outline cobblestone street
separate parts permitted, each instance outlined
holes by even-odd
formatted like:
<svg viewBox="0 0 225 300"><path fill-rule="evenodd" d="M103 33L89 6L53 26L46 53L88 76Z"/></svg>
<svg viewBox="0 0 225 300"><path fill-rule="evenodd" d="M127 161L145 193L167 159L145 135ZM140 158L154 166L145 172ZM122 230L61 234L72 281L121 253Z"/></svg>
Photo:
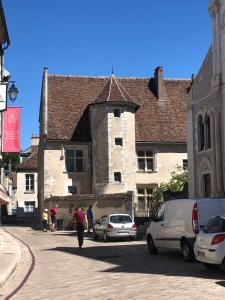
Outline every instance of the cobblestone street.
<svg viewBox="0 0 225 300"><path fill-rule="evenodd" d="M206 270L200 263L185 263L180 254L161 252L156 256L149 255L145 241L117 241L105 243L101 241L96 242L86 237L83 250L77 249L77 242L74 232L65 232L45 233L26 227L8 227L6 229L24 241L30 246L35 258L35 266L33 271L25 284L11 299L126 299L223 299L225 294L225 277L224 273ZM0 290L0 298L3 299L11 293L21 282L29 270L31 263L31 257L27 248L21 244L22 250L22 260L8 281Z"/></svg>

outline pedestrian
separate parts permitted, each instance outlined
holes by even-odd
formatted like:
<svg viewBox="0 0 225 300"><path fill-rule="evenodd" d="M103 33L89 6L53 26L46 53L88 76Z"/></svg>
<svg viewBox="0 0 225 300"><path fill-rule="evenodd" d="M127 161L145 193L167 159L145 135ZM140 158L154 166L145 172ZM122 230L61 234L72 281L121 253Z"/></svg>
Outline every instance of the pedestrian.
<svg viewBox="0 0 225 300"><path fill-rule="evenodd" d="M75 212L74 215L76 222L76 226L78 241L79 247L81 250L83 243L84 237L84 233L85 227L87 223L86 215L83 209L79 206Z"/></svg>
<svg viewBox="0 0 225 300"><path fill-rule="evenodd" d="M88 231L86 232L90 233L90 229L93 229L93 218L92 205L90 205L87 210L87 215L88 227Z"/></svg>
<svg viewBox="0 0 225 300"><path fill-rule="evenodd" d="M51 230L52 232L55 231L56 217L57 212L56 205L54 206L50 209L51 225Z"/></svg>
<svg viewBox="0 0 225 300"><path fill-rule="evenodd" d="M45 208L42 216L43 230L45 232L47 232L48 227L49 217L48 209L46 207L46 210Z"/></svg>

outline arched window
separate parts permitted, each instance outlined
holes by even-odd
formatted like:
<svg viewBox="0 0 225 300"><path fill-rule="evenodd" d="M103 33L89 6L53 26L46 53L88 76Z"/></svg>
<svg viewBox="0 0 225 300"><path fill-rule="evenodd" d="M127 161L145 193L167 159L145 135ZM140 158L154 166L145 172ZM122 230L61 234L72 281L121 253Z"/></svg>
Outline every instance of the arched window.
<svg viewBox="0 0 225 300"><path fill-rule="evenodd" d="M206 114L205 119L205 148L207 149L211 148L211 143L210 128L210 116Z"/></svg>
<svg viewBox="0 0 225 300"><path fill-rule="evenodd" d="M200 151L204 150L205 141L204 134L204 124L202 115L199 115L198 120L198 150Z"/></svg>

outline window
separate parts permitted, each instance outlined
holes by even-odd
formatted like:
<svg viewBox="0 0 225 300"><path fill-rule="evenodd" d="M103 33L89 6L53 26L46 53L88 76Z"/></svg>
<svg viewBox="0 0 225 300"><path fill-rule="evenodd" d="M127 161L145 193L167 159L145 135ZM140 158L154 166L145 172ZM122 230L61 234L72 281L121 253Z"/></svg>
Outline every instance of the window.
<svg viewBox="0 0 225 300"><path fill-rule="evenodd" d="M211 148L211 135L210 130L211 132L210 123L210 116L206 113L204 117L204 121L202 116L201 114L198 118L198 150L201 151Z"/></svg>
<svg viewBox="0 0 225 300"><path fill-rule="evenodd" d="M165 205L166 204L162 205L159 209L157 213L157 217L159 221L163 221L164 219L165 209Z"/></svg>
<svg viewBox="0 0 225 300"><path fill-rule="evenodd" d="M138 197L138 210L141 211L145 210L145 199L142 197Z"/></svg>
<svg viewBox="0 0 225 300"><path fill-rule="evenodd" d="M210 174L204 174L203 177L203 197L210 197L211 193L211 178Z"/></svg>
<svg viewBox="0 0 225 300"><path fill-rule="evenodd" d="M121 182L121 173L119 172L115 172L114 175L114 181L117 182Z"/></svg>
<svg viewBox="0 0 225 300"><path fill-rule="evenodd" d="M121 116L121 112L120 109L114 109L113 113L114 111L114 117L120 117Z"/></svg>
<svg viewBox="0 0 225 300"><path fill-rule="evenodd" d="M34 174L26 174L25 177L25 191L28 192L34 192Z"/></svg>
<svg viewBox="0 0 225 300"><path fill-rule="evenodd" d="M122 146L123 146L123 139L121 138L115 138L115 145Z"/></svg>
<svg viewBox="0 0 225 300"><path fill-rule="evenodd" d="M188 160L187 159L183 159L183 170L188 170Z"/></svg>
<svg viewBox="0 0 225 300"><path fill-rule="evenodd" d="M155 156L153 151L147 150L148 151L140 150L142 151L137 151L138 161L138 170L141 171L145 172L146 171L154 171L155 167L155 160L154 156Z"/></svg>
<svg viewBox="0 0 225 300"><path fill-rule="evenodd" d="M35 208L35 204L34 201L25 201L24 206L24 213L34 213Z"/></svg>
<svg viewBox="0 0 225 300"><path fill-rule="evenodd" d="M115 215L110 217L110 222L113 223L122 223L126 224L127 223L131 223L132 221L131 217L127 215Z"/></svg>
<svg viewBox="0 0 225 300"><path fill-rule="evenodd" d="M75 186L68 186L68 193L75 194L77 193L77 187Z"/></svg>
<svg viewBox="0 0 225 300"><path fill-rule="evenodd" d="M211 147L211 143L210 128L210 116L208 115L206 115L205 120L205 148L208 149Z"/></svg>
<svg viewBox="0 0 225 300"><path fill-rule="evenodd" d="M204 232L207 233L215 233L224 232L225 230L225 221L224 217L217 216L212 218L208 221L208 222L203 229Z"/></svg>
<svg viewBox="0 0 225 300"><path fill-rule="evenodd" d="M138 204L138 210L144 210L148 209L148 210L152 208L152 194L153 190L152 188L144 187L139 187L137 188Z"/></svg>
<svg viewBox="0 0 225 300"><path fill-rule="evenodd" d="M205 145L204 136L204 125L202 116L200 115L198 119L198 150L201 151L204 149L204 143Z"/></svg>
<svg viewBox="0 0 225 300"><path fill-rule="evenodd" d="M66 153L66 167L68 172L83 172L83 162L84 160L83 155L83 151L81 150L67 150Z"/></svg>

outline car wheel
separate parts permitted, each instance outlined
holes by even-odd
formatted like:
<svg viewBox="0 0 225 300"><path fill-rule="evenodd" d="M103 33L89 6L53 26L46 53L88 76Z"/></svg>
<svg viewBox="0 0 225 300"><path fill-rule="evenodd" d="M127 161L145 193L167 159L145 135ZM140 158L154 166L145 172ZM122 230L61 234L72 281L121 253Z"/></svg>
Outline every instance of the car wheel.
<svg viewBox="0 0 225 300"><path fill-rule="evenodd" d="M191 262L195 260L194 252L193 251L189 244L186 240L183 240L181 244L181 246L183 257L186 262Z"/></svg>
<svg viewBox="0 0 225 300"><path fill-rule="evenodd" d="M158 253L158 249L156 248L152 237L150 236L152 235L148 235L147 238L147 243L149 251L151 254L156 255Z"/></svg>
<svg viewBox="0 0 225 300"><path fill-rule="evenodd" d="M106 242L108 241L108 237L105 231L103 234L103 241Z"/></svg>
<svg viewBox="0 0 225 300"><path fill-rule="evenodd" d="M98 236L94 230L93 232L93 239L96 240L98 239Z"/></svg>
<svg viewBox="0 0 225 300"><path fill-rule="evenodd" d="M203 263L204 266L208 269L214 270L219 269L220 266L215 264Z"/></svg>
<svg viewBox="0 0 225 300"><path fill-rule="evenodd" d="M135 240L135 236L130 236L130 240L133 241Z"/></svg>

